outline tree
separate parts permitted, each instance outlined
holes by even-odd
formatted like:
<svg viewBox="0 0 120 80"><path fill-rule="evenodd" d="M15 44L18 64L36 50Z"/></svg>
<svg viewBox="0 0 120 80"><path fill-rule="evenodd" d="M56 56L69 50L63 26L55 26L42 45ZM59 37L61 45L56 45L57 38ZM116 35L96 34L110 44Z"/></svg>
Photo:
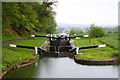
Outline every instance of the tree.
<svg viewBox="0 0 120 80"><path fill-rule="evenodd" d="M3 31L9 28L9 29L14 31L15 32L21 32L20 29L22 29L28 31L34 31L32 30L42 32L53 33L51 32L55 31L56 24L54 16L55 18L55 12L53 10L52 5L56 2L51 2L48 0L45 3L44 0L43 1L42 3L34 2L30 3L28 2L4 2L2 6L3 15L2 16L2 21L3 21L2 25ZM22 33L20 34L25 34L23 33Z"/></svg>
<svg viewBox="0 0 120 80"><path fill-rule="evenodd" d="M74 35L72 34L76 34L76 32L74 28L72 28L69 33L69 34Z"/></svg>
<svg viewBox="0 0 120 80"><path fill-rule="evenodd" d="M104 29L101 27L97 26L93 24L92 24L90 28L89 33L90 37L95 38L106 36L104 35L106 34Z"/></svg>

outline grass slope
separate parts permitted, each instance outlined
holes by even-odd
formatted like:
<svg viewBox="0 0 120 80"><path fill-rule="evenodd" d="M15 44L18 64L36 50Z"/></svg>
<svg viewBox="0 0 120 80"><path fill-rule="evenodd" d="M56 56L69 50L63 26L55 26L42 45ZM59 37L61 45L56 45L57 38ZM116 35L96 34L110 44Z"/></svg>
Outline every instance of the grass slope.
<svg viewBox="0 0 120 80"><path fill-rule="evenodd" d="M20 62L26 59L34 58L37 56L32 54L33 52L34 54L34 50L27 49L17 48L12 48L8 46L3 46L2 49L2 66L1 64L2 68L1 66L0 69L1 67L3 71L4 70L8 67L16 65L15 64L15 63ZM46 39L40 38L34 38L30 40L24 40L19 42L15 42L11 44L16 44L28 46L39 46L43 44ZM40 33L38 34L40 35L44 35L46 34Z"/></svg>

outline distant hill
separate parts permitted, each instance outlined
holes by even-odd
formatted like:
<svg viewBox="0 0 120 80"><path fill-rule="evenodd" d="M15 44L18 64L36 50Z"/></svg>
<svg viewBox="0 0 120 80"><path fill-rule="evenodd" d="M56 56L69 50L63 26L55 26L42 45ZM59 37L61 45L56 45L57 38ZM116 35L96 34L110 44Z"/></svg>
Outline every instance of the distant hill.
<svg viewBox="0 0 120 80"><path fill-rule="evenodd" d="M58 28L62 28L66 31L68 31L72 29L73 28L75 28L86 31L89 26L90 25L86 25L76 24L60 24L62 23L58 24L57 25Z"/></svg>
<svg viewBox="0 0 120 80"><path fill-rule="evenodd" d="M86 31L88 27L89 29L90 25L87 25L87 24L65 24L65 23L59 23L57 25L58 28L61 28L61 30L64 30L64 31L70 31L73 28L79 29L84 31ZM115 30L117 29L117 26L116 25L98 25L106 29L113 28ZM115 28L115 29L114 28Z"/></svg>
<svg viewBox="0 0 120 80"><path fill-rule="evenodd" d="M107 31L105 32L118 32L118 27L108 27L104 29Z"/></svg>

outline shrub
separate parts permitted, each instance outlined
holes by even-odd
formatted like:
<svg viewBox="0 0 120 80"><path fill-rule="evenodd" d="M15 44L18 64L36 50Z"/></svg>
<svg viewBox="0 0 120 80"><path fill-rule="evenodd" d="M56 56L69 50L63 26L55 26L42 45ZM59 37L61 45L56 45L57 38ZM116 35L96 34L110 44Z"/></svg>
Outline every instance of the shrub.
<svg viewBox="0 0 120 80"><path fill-rule="evenodd" d="M119 51L115 51L113 54L114 57L120 57L120 52Z"/></svg>
<svg viewBox="0 0 120 80"><path fill-rule="evenodd" d="M104 35L106 34L104 29L101 27L95 25L91 25L89 32L89 35L92 37L96 37L94 38L106 36Z"/></svg>

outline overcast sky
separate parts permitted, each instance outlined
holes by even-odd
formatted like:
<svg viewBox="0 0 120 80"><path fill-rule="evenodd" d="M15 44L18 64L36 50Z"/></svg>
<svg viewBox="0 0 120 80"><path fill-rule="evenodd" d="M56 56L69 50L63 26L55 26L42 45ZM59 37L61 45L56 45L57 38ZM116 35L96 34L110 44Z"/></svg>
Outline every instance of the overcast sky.
<svg viewBox="0 0 120 80"><path fill-rule="evenodd" d="M117 25L118 23L118 3L120 0L58 0L58 4L55 10L57 12L56 19L57 23L66 23L81 24L90 24L94 23L98 25Z"/></svg>

